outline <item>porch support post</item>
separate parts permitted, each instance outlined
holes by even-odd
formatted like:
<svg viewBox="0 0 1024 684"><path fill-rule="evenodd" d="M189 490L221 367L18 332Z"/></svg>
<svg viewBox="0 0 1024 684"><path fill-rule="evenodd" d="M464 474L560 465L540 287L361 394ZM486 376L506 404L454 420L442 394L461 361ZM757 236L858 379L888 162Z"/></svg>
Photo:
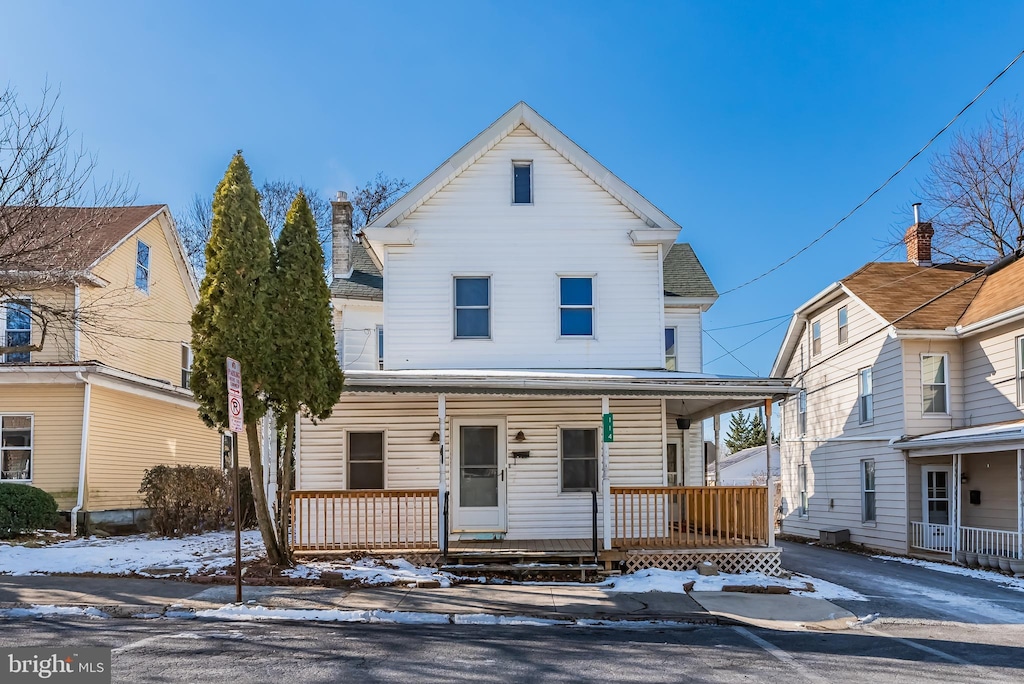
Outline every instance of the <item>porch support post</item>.
<svg viewBox="0 0 1024 684"><path fill-rule="evenodd" d="M960 545L961 506L962 492L961 480L962 466L962 454L958 453L953 455L952 498L952 504L953 508L951 517L952 529L951 558L952 562L956 563L956 555Z"/></svg>
<svg viewBox="0 0 1024 684"><path fill-rule="evenodd" d="M1018 529L1017 558L1024 559L1024 449L1017 449L1017 500L1018 504L1017 517L1018 521L1017 525Z"/></svg>
<svg viewBox="0 0 1024 684"><path fill-rule="evenodd" d="M771 457L772 433L771 421L772 409L772 398L770 397L765 399L764 405L765 411L766 451L766 476L767 498L767 523L768 547L774 547L775 543L775 507L774 500L775 486L772 478Z"/></svg>
<svg viewBox="0 0 1024 684"><path fill-rule="evenodd" d="M440 550L446 554L448 545L447 533L448 525L447 517L448 513L447 498L447 478L445 456L446 432L446 398L444 394L438 394L439 469L438 494L438 539Z"/></svg>
<svg viewBox="0 0 1024 684"><path fill-rule="evenodd" d="M721 435L720 414L716 413L713 418L714 438L714 452L715 456L714 477L714 486L718 486L720 474L719 465L720 458L719 449Z"/></svg>
<svg viewBox="0 0 1024 684"><path fill-rule="evenodd" d="M610 550L612 546L612 519L610 489L610 477L609 470L610 464L609 443L602 440L602 481L601 485L603 513L603 546L605 550ZM608 396L604 396L601 400L601 407L602 415L610 412Z"/></svg>

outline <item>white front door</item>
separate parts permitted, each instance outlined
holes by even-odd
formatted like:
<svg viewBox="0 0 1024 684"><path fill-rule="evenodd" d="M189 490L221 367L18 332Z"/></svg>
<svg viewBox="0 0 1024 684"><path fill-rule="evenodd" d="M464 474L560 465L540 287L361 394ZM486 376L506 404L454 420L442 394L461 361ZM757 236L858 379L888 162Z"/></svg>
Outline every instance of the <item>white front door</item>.
<svg viewBox="0 0 1024 684"><path fill-rule="evenodd" d="M947 466L922 466L922 520L926 523L925 540L926 548L939 550L952 548L951 506L951 485L952 469Z"/></svg>
<svg viewBox="0 0 1024 684"><path fill-rule="evenodd" d="M453 523L453 532L471 532L502 533L506 532L505 469L507 446L504 419L472 418L453 418L452 425L454 454L452 475Z"/></svg>

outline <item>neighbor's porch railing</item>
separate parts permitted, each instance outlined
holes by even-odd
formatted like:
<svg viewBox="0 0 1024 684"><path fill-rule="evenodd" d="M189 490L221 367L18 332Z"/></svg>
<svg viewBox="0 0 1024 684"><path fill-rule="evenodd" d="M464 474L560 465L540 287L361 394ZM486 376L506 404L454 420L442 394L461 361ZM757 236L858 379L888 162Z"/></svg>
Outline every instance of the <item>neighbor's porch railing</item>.
<svg viewBox="0 0 1024 684"><path fill-rule="evenodd" d="M1018 558L1018 532L1009 530L999 530L969 527L960 527L960 550L976 553L982 553L1011 558Z"/></svg>
<svg viewBox="0 0 1024 684"><path fill-rule="evenodd" d="M716 486L712 487L611 487L613 531L612 545L619 548L680 548L768 546L768 511L767 488L763 486Z"/></svg>
<svg viewBox="0 0 1024 684"><path fill-rule="evenodd" d="M364 490L294 491L291 495L291 517L292 521L291 546L296 551L398 549L438 549L438 489L405 489L400 490Z"/></svg>
<svg viewBox="0 0 1024 684"><path fill-rule="evenodd" d="M952 526L947 524L937 524L912 521L910 525L911 535L910 545L915 548L930 551L949 553L953 548L953 535Z"/></svg>

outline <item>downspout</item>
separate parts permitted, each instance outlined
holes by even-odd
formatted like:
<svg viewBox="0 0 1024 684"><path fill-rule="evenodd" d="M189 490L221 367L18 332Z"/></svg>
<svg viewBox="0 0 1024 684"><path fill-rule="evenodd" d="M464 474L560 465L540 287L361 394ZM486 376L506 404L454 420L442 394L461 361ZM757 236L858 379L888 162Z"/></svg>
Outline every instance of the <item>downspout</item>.
<svg viewBox="0 0 1024 684"><path fill-rule="evenodd" d="M77 372L75 377L78 381L83 383L85 388L83 409L78 488L76 505L71 509L71 537L77 536L77 517L84 504L86 480L89 425L91 390L91 383L83 376L81 372Z"/></svg>

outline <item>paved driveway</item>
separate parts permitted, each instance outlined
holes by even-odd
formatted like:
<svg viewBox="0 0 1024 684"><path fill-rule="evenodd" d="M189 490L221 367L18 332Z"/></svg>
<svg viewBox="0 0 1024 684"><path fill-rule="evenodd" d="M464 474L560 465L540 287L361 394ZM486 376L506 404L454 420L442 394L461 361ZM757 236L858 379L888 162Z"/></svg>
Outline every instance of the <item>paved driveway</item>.
<svg viewBox="0 0 1024 684"><path fill-rule="evenodd" d="M783 549L782 564L788 570L804 573L848 587L868 597L868 601L833 601L862 617L877 612L883 618L930 621L951 621L979 624L1024 624L1024 591L1018 591L994 582L941 572L893 561L886 561L855 553L828 549L801 543L779 542Z"/></svg>

